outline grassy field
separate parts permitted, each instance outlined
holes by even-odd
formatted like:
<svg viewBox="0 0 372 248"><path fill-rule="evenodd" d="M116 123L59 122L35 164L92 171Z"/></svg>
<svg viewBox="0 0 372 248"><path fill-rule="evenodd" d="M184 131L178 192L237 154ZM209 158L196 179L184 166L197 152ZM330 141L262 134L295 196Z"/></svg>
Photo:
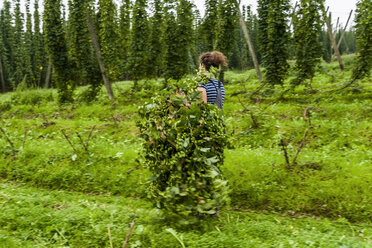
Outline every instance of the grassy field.
<svg viewBox="0 0 372 248"><path fill-rule="evenodd" d="M286 216L265 212L224 210L220 215L219 219L210 219L191 226L177 226L169 219L164 218L160 211L152 209L151 204L143 199L104 195L90 195L74 192L39 189L23 185L16 185L5 183L0 186L0 205L2 210L0 214L0 247L110 247L109 229L114 247L121 247L129 230L131 221L136 220L135 228L130 239L130 247L193 247L197 248L222 247L230 248L235 247L363 247L371 247L372 227L366 224L351 224L343 217L334 222L328 219L302 216Z"/></svg>
<svg viewBox="0 0 372 248"><path fill-rule="evenodd" d="M342 91L330 92L348 82L351 71L340 72L336 63L322 65L311 86L300 86L293 92L282 94L285 88L265 88L251 99L250 95L259 85L252 71L226 73L226 99L224 109L229 145L223 170L231 189L231 206L222 211L219 219L202 220L195 224L182 225L176 220L168 219L147 200L145 192L150 174L137 160L141 145L136 124L138 120L137 107L149 100L160 87L158 79L141 82L141 92L131 93L132 82L120 82L113 84L116 101L109 101L103 90L95 103L85 103L80 97L85 87L77 89L75 104L60 106L56 101L56 92L52 90L31 90L0 95L0 126L5 133L0 133L0 224L0 247L109 247L108 224L114 247L121 247L131 222L136 221L134 232L127 247L246 247L372 247L372 152L371 145L372 89L370 77ZM346 68L350 68L354 56L346 56L344 60ZM289 165L283 154L282 140L288 153ZM292 162L300 146L303 146L295 162Z"/></svg>

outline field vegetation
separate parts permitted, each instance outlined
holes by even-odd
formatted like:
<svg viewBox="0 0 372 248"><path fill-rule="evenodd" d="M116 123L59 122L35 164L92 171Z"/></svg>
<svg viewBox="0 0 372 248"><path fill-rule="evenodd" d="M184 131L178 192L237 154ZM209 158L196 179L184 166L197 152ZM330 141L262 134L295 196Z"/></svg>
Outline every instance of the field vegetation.
<svg viewBox="0 0 372 248"><path fill-rule="evenodd" d="M31 89L6 93L0 96L0 179L0 247L109 247L112 240L114 247L121 247L133 221L136 223L128 247L370 247L372 243L372 182L371 78L367 77L344 89L338 91L351 77L351 69L340 72L337 63L322 63L310 84L301 84L290 92L286 90L296 75L291 71L283 86L267 86L254 95L260 85L253 71L229 71L225 72L226 98L224 106L224 116L229 144L225 152L226 159L222 169L230 188L231 205L220 211L219 218L206 218L192 224L186 219L171 219L155 208L146 197L150 174L138 158L142 143L136 123L140 120L137 109L163 88L163 79L138 81L138 91L132 91L133 81L116 82L112 86L116 99L110 101L102 87L96 101L86 102L84 97L87 87L81 87L76 90L71 104L59 104L57 89ZM343 56L345 67L351 68L355 55Z"/></svg>
<svg viewBox="0 0 372 248"><path fill-rule="evenodd" d="M371 0L358 0L346 23L332 22L335 18L324 0L298 0L293 6L290 0L257 0L257 10L236 0L205 0L203 18L194 1L146 0L3 0L0 5L0 170L0 247L160 247L227 247L372 247L372 77L372 7ZM204 104L197 86L208 82L212 77L223 83L226 95L222 112L221 104Z"/></svg>

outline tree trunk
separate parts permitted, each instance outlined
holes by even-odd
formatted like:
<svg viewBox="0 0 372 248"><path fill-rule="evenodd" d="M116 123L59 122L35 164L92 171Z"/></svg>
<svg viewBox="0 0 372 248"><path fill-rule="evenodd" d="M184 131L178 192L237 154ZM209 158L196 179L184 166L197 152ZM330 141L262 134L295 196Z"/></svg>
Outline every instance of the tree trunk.
<svg viewBox="0 0 372 248"><path fill-rule="evenodd" d="M256 71L259 81L260 82L262 82L262 75L259 66L255 51L249 35L248 30L246 26L245 20L244 20L240 10L238 1L235 1L237 9L238 9L240 18L240 24L245 38L249 48Z"/></svg>
<svg viewBox="0 0 372 248"><path fill-rule="evenodd" d="M90 15L89 10L87 10L87 21L88 27L92 42L96 55L99 65L104 83L109 97L109 99L114 99L114 95L108 77L107 77L105 68L101 53L100 48L97 37L95 32L94 27L92 23Z"/></svg>
<svg viewBox="0 0 372 248"><path fill-rule="evenodd" d="M335 39L333 35L332 28L330 24L329 18L326 18L326 23L328 31L329 36L331 40L332 44L334 50L340 66L341 71L342 70L344 70L344 67L339 50L336 43Z"/></svg>
<svg viewBox="0 0 372 248"><path fill-rule="evenodd" d="M48 89L49 87L50 77L51 79L52 67L51 60L49 59L47 71L45 82L45 88Z"/></svg>
<svg viewBox="0 0 372 248"><path fill-rule="evenodd" d="M0 78L2 86L2 93L5 93L6 92L6 88L5 83L3 70L1 56L0 58Z"/></svg>

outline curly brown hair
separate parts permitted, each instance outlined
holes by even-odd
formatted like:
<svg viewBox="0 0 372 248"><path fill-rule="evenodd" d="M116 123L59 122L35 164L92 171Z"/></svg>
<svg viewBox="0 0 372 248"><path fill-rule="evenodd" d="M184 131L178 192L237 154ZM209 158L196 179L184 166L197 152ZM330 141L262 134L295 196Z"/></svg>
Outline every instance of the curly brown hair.
<svg viewBox="0 0 372 248"><path fill-rule="evenodd" d="M199 58L200 64L204 65L205 68L208 72L211 66L218 68L220 68L220 66L227 66L227 59L225 55L218 51L214 51L212 52L208 52L201 54Z"/></svg>

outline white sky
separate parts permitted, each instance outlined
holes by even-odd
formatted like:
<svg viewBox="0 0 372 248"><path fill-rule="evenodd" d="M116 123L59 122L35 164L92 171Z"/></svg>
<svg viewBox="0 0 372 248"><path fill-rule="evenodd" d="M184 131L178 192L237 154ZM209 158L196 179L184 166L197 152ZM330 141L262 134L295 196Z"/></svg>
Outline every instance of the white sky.
<svg viewBox="0 0 372 248"><path fill-rule="evenodd" d="M329 6L333 16L333 23L335 24L336 21L339 16L340 18L340 23L345 24L347 20L350 10L352 9L355 11L357 0L325 0L326 7L327 6ZM205 1L203 0L192 0L200 10L202 17L204 14L204 5ZM241 0L241 3L247 5L251 5L254 11L256 9L257 5L257 0ZM21 4L23 5L22 11L24 12L25 10L24 3L25 5L25 0L21 0ZM31 0L31 11L33 11L33 6L34 0ZM2 8L4 0L0 0L0 8ZM43 0L39 0L39 4L42 5ZM292 4L294 5L296 0L291 0ZM352 19L353 21L355 12L354 12L353 17L352 15L351 21ZM63 0L63 2L67 3L67 0ZM119 0L114 0L117 2L122 2Z"/></svg>

